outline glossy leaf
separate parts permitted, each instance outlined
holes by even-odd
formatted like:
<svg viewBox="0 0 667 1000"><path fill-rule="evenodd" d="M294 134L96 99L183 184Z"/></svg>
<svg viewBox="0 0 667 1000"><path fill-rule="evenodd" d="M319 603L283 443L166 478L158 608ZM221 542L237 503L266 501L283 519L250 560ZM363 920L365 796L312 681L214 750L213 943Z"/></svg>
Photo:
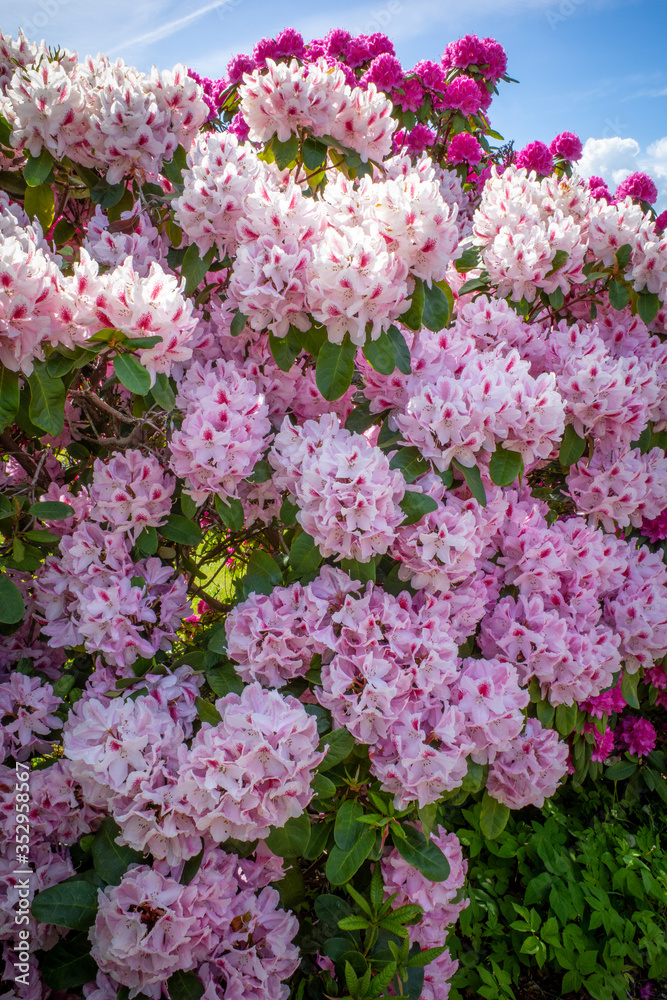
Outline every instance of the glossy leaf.
<svg viewBox="0 0 667 1000"><path fill-rule="evenodd" d="M316 384L323 397L329 401L335 401L345 394L351 384L354 373L354 362L356 354L356 347L351 342L348 333L341 344L334 344L327 340L321 347L317 356L316 371Z"/></svg>
<svg viewBox="0 0 667 1000"><path fill-rule="evenodd" d="M392 828L392 837L394 845L399 853L407 863L416 868L428 879L435 882L445 881L450 873L450 865L445 855L433 841L427 840L421 832L414 827L406 825L401 828L403 836L399 836Z"/></svg>
<svg viewBox="0 0 667 1000"><path fill-rule="evenodd" d="M200 527L191 520L179 514L171 514L165 524L159 528L161 534L166 538L171 541L185 545L190 546L198 545L203 539L203 534Z"/></svg>
<svg viewBox="0 0 667 1000"><path fill-rule="evenodd" d="M301 815L289 819L283 827L279 828L272 827L269 835L266 839L266 844L273 853L283 858L293 858L302 856L307 847L310 836L311 827L308 815L304 811Z"/></svg>
<svg viewBox="0 0 667 1000"><path fill-rule="evenodd" d="M103 821L94 838L92 846L92 854L95 871L109 884L118 885L130 864L140 864L144 861L141 853L126 846L121 846L115 842L121 831L119 825L108 815Z"/></svg>
<svg viewBox="0 0 667 1000"><path fill-rule="evenodd" d="M396 359L395 352L392 340L388 333L383 332L377 340L368 340L363 348L363 355L372 368L381 374L388 375L392 374L396 366Z"/></svg>
<svg viewBox="0 0 667 1000"><path fill-rule="evenodd" d="M562 466L569 467L577 462L583 455L586 448L586 441L579 436L575 430L572 424L566 426L559 452L559 461Z"/></svg>
<svg viewBox="0 0 667 1000"><path fill-rule="evenodd" d="M68 503L57 501L42 501L34 504L30 507L28 513L44 521L54 521L66 519L74 515L74 508Z"/></svg>
<svg viewBox="0 0 667 1000"><path fill-rule="evenodd" d="M519 452L504 449L501 444L497 446L491 457L489 469L491 479L497 486L508 487L519 477L523 475L524 469L523 458Z"/></svg>
<svg viewBox="0 0 667 1000"><path fill-rule="evenodd" d="M87 930L94 922L98 905L97 888L88 881L80 880L72 881L68 880L43 890L34 897L31 907L32 914L39 922L80 930Z"/></svg>
<svg viewBox="0 0 667 1000"><path fill-rule="evenodd" d="M478 466L468 467L463 465L454 459L451 464L460 471L473 497L484 507L487 502L486 495L480 472Z"/></svg>
<svg viewBox="0 0 667 1000"><path fill-rule="evenodd" d="M131 354L120 354L115 357L113 363L114 371L119 380L131 393L142 396L146 394L151 388L151 379L150 375L137 358Z"/></svg>
<svg viewBox="0 0 667 1000"><path fill-rule="evenodd" d="M18 372L11 371L0 363L0 432L8 426L14 421L19 408L19 377Z"/></svg>
<svg viewBox="0 0 667 1000"><path fill-rule="evenodd" d="M490 840L496 839L503 831L509 818L510 809L491 796L485 791L482 801L482 806L480 814L480 828L484 836Z"/></svg>
<svg viewBox="0 0 667 1000"><path fill-rule="evenodd" d="M434 498L422 493L417 493L413 491L406 491L404 496L399 505L405 514L405 519L401 522L401 526L405 526L413 524L421 520L425 515L438 509L438 503Z"/></svg>
<svg viewBox="0 0 667 1000"><path fill-rule="evenodd" d="M35 362L33 372L28 378L30 389L29 417L33 424L44 432L56 437L63 432L64 425L64 410L66 394L65 385L61 379L51 377L46 370L46 362Z"/></svg>
<svg viewBox="0 0 667 1000"><path fill-rule="evenodd" d="M3 573L0 573L0 622L7 624L14 624L21 621L25 612L25 606L23 597L19 589L9 577Z"/></svg>

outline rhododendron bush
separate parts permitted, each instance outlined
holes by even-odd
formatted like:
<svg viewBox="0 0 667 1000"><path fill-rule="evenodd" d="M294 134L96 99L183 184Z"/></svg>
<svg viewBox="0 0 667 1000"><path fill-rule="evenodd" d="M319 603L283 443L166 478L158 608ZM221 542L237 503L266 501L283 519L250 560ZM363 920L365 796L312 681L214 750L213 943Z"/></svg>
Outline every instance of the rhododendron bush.
<svg viewBox="0 0 667 1000"><path fill-rule="evenodd" d="M441 61L402 67L388 38L336 31L308 43L288 29L229 62L225 77L212 82L181 66L147 75L123 63L0 35L0 622L2 890L6 997L45 998L62 990L87 999L243 1000L400 995L445 1000L457 967L446 936L466 906L467 855L443 817L462 805L479 808L481 834L490 841L502 834L511 810L539 811L566 781L578 790L609 779L667 802L664 752L667 663L667 236L651 178L633 174L615 192L576 173L582 143L570 132L516 152L490 125L489 106L507 70L500 44L470 35L446 46Z"/></svg>

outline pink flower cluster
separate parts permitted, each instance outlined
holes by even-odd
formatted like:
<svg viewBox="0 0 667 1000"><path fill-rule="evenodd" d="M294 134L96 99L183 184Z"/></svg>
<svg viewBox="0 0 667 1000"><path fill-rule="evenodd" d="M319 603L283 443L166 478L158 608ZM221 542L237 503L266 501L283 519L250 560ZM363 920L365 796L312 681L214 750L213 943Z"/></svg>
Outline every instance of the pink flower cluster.
<svg viewBox="0 0 667 1000"><path fill-rule="evenodd" d="M511 809L520 809L528 805L543 806L545 799L554 795L561 780L567 772L568 746L558 739L558 735L554 730L544 729L538 719L527 719L524 732L513 741L511 747L498 755L490 766L487 788L490 795Z"/></svg>
<svg viewBox="0 0 667 1000"><path fill-rule="evenodd" d="M107 522L110 527L127 531L134 540L145 527L160 527L169 515L175 482L171 476L165 475L157 460L151 456L145 457L137 450L131 449L123 453L115 453L107 465L99 459L94 462L93 479L90 495L93 506L90 517L95 521Z"/></svg>

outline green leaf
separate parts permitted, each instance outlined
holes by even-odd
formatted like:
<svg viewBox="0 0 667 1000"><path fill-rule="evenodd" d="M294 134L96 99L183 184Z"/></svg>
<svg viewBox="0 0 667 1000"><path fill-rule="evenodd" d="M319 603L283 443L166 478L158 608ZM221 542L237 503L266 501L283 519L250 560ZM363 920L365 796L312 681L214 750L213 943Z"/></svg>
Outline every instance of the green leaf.
<svg viewBox="0 0 667 1000"><path fill-rule="evenodd" d="M327 340L326 327L313 326L308 330L299 333L298 341L302 349L313 356L317 357L323 345Z"/></svg>
<svg viewBox="0 0 667 1000"><path fill-rule="evenodd" d="M477 246L471 246L464 250L460 257L454 262L457 272L461 273L465 273L478 267L480 262L481 254L481 248Z"/></svg>
<svg viewBox="0 0 667 1000"><path fill-rule="evenodd" d="M141 364L137 358L131 354L120 354L115 357L113 363L114 371L119 380L128 390L134 394L143 396L151 389L151 378L149 373Z"/></svg>
<svg viewBox="0 0 667 1000"><path fill-rule="evenodd" d="M0 144L6 148L11 148L10 141L12 132L12 128L6 119L2 116L0 116Z"/></svg>
<svg viewBox="0 0 667 1000"><path fill-rule="evenodd" d="M36 217L45 233L49 230L54 220L55 212L55 204L53 190L50 184L41 184L35 187L27 187L25 192L24 209L32 222Z"/></svg>
<svg viewBox="0 0 667 1000"><path fill-rule="evenodd" d="M0 622L7 624L14 624L21 621L25 612L25 606L23 596L18 588L9 577L4 574L0 573Z"/></svg>
<svg viewBox="0 0 667 1000"><path fill-rule="evenodd" d="M121 833L120 827L111 817L107 816L95 835L92 846L92 854L95 871L110 885L118 885L131 863L141 864L143 860L141 853L126 846L120 846L114 841Z"/></svg>
<svg viewBox="0 0 667 1000"><path fill-rule="evenodd" d="M474 466L470 468L461 464L458 460L453 459L452 464L461 472L468 487L472 495L478 502L481 506L485 507L487 502L485 490L481 479L481 475L478 467Z"/></svg>
<svg viewBox="0 0 667 1000"><path fill-rule="evenodd" d="M554 310L560 310L564 304L564 295L562 290L559 286L553 292L549 293L548 298L549 303Z"/></svg>
<svg viewBox="0 0 667 1000"><path fill-rule="evenodd" d="M220 495L215 495L214 502L216 511L227 528L232 531L239 531L243 528L245 515L242 502L237 498L231 498L224 500Z"/></svg>
<svg viewBox="0 0 667 1000"><path fill-rule="evenodd" d="M450 320L452 308L449 297L437 284L433 283L430 288L424 285L425 300L422 319L422 324L432 332L438 332L447 326Z"/></svg>
<svg viewBox="0 0 667 1000"><path fill-rule="evenodd" d="M480 276L470 279L463 284L458 293L458 297L477 291L489 292L489 287L488 276L485 278Z"/></svg>
<svg viewBox="0 0 667 1000"><path fill-rule="evenodd" d="M615 257L620 270L623 271L628 267L632 253L632 244L625 244L616 251Z"/></svg>
<svg viewBox="0 0 667 1000"><path fill-rule="evenodd" d="M271 832L265 841L270 850L279 857L288 858L294 858L302 856L307 847L310 837L311 828L308 816L305 812L296 817L290 818L284 826L279 828L272 827Z"/></svg>
<svg viewBox="0 0 667 1000"><path fill-rule="evenodd" d="M352 559L346 559L341 561L340 566L350 577L364 584L369 581L376 581L376 561L372 558L365 563Z"/></svg>
<svg viewBox="0 0 667 1000"><path fill-rule="evenodd" d="M170 1000L200 1000L206 990L201 981L194 971L190 971L184 972L179 970L171 975L168 979L166 983Z"/></svg>
<svg viewBox="0 0 667 1000"><path fill-rule="evenodd" d="M425 294L424 285L421 279L417 278L415 281L415 288L411 297L409 306L406 312L399 316L400 322L411 330L416 331L421 329L425 303Z"/></svg>
<svg viewBox="0 0 667 1000"><path fill-rule="evenodd" d="M336 793L336 785L323 774L316 773L310 784L317 796L324 799L333 797ZM308 706L312 708L316 708L320 706Z"/></svg>
<svg viewBox="0 0 667 1000"><path fill-rule="evenodd" d="M393 844L406 862L416 868L428 879L435 882L443 881L447 879L450 873L450 865L445 855L431 839L427 840L421 832L412 826L406 825L400 827L404 837L398 835L391 826Z"/></svg>
<svg viewBox="0 0 667 1000"><path fill-rule="evenodd" d="M189 885L197 874L201 866L205 849L202 842L201 850L195 855L185 860L180 880L180 884L185 885Z"/></svg>
<svg viewBox="0 0 667 1000"><path fill-rule="evenodd" d="M318 569L322 561L322 556L318 547L312 537L305 532L301 532L294 540L290 549L289 558L289 563L295 571L303 575L314 572Z"/></svg>
<svg viewBox="0 0 667 1000"><path fill-rule="evenodd" d="M282 572L277 564L268 553L260 549L255 549L249 559L247 571L243 579L244 589L247 595L254 593L269 595L275 587L282 584Z"/></svg>
<svg viewBox="0 0 667 1000"><path fill-rule="evenodd" d="M250 481L258 484L266 482L273 476L273 470L269 462L265 459L259 459L255 464L252 473L246 478Z"/></svg>
<svg viewBox="0 0 667 1000"><path fill-rule="evenodd" d="M185 280L185 294L190 295L198 288L212 264L215 253L215 247L213 247L201 258L197 246L193 243L186 250L181 267L181 275ZM233 320L231 333L234 335L233 324Z"/></svg>
<svg viewBox="0 0 667 1000"><path fill-rule="evenodd" d="M355 744L354 737L344 728L334 730L334 731L321 737L318 747L320 751L327 749L327 755L317 769L320 773L326 771L336 766L349 756Z"/></svg>
<svg viewBox="0 0 667 1000"><path fill-rule="evenodd" d="M175 407L175 396L168 377L165 373L161 372L156 374L156 380L151 390L151 393L156 404L169 413Z"/></svg>
<svg viewBox="0 0 667 1000"><path fill-rule="evenodd" d="M284 337L276 337L271 331L269 334L269 345L273 358L280 369L285 372L290 371L301 349L299 344L294 344L293 339L288 335Z"/></svg>
<svg viewBox="0 0 667 1000"><path fill-rule="evenodd" d="M613 780L624 780L630 777L637 769L637 764L630 761L620 761L604 769L603 773L606 778Z"/></svg>
<svg viewBox="0 0 667 1000"><path fill-rule="evenodd" d="M2 431L12 423L18 411L19 405L19 377L18 372L11 371L0 363L0 431Z"/></svg>
<svg viewBox="0 0 667 1000"><path fill-rule="evenodd" d="M401 373L407 375L411 374L411 361L410 350L404 336L397 327L392 325L387 331L387 335L391 341L393 346L396 361L396 365Z"/></svg>
<svg viewBox="0 0 667 1000"><path fill-rule="evenodd" d="M150 526L143 529L138 538L136 543L137 547L142 554L148 556L153 555L157 552L158 546L158 537L155 527Z"/></svg>
<svg viewBox="0 0 667 1000"><path fill-rule="evenodd" d="M337 846L342 850L350 850L353 846L361 832L359 820L365 813L360 802L355 799L347 799L340 806L336 815L334 830L334 839Z"/></svg>
<svg viewBox="0 0 667 1000"><path fill-rule="evenodd" d="M172 184L180 185L184 184L182 174L187 167L187 153L183 146L179 145L174 152L171 160L162 163L161 172Z"/></svg>
<svg viewBox="0 0 667 1000"><path fill-rule="evenodd" d="M206 672L206 679L211 689L218 697L222 697L231 692L238 694L242 692L244 685L242 680L236 672L232 664L228 662L212 668Z"/></svg>
<svg viewBox="0 0 667 1000"><path fill-rule="evenodd" d="M446 944L442 946L429 948L419 952L411 956L408 962L408 967L423 967L425 966L440 956L447 948Z"/></svg>
<svg viewBox="0 0 667 1000"><path fill-rule="evenodd" d="M647 325L652 323L659 311L661 302L657 295L644 291L638 294L637 305L639 316Z"/></svg>
<svg viewBox="0 0 667 1000"><path fill-rule="evenodd" d="M413 524L421 520L425 515L438 509L438 504L436 500L425 494L407 490L399 505L406 515L401 523L401 527Z"/></svg>
<svg viewBox="0 0 667 1000"><path fill-rule="evenodd" d="M49 545L59 543L61 536L44 529L32 529L24 533L24 537L39 544L44 544Z"/></svg>
<svg viewBox="0 0 667 1000"><path fill-rule="evenodd" d="M568 424L565 429L559 452L559 461L562 466L569 467L577 462L583 456L586 446L586 441L579 436L575 430L572 424Z"/></svg>
<svg viewBox="0 0 667 1000"><path fill-rule="evenodd" d="M578 709L576 704L569 706L560 703L556 708L555 717L556 728L560 735L567 736L575 730L577 721Z"/></svg>
<svg viewBox="0 0 667 1000"><path fill-rule="evenodd" d="M44 521L54 521L66 519L74 515L74 508L68 503L57 501L42 501L34 504L29 508L28 513Z"/></svg>
<svg viewBox="0 0 667 1000"><path fill-rule="evenodd" d="M504 449L501 445L497 445L495 450L491 457L489 470L492 481L497 485L502 487L506 487L512 484L518 477L523 475L524 469L524 464L523 459L520 453L513 451Z"/></svg>
<svg viewBox="0 0 667 1000"><path fill-rule="evenodd" d="M65 940L61 940L51 949L41 954L39 964L40 972L47 986L56 991L71 991L95 979L99 967L90 954L91 944L85 931Z"/></svg>
<svg viewBox="0 0 667 1000"><path fill-rule="evenodd" d="M630 300L630 293L628 288L624 285L617 281L611 281L609 288L609 302L613 308L620 311L626 307Z"/></svg>
<svg viewBox="0 0 667 1000"><path fill-rule="evenodd" d="M361 930L367 928L369 925L369 921L367 918L360 915L351 915L340 919L338 926L340 930Z"/></svg>
<svg viewBox="0 0 667 1000"><path fill-rule="evenodd" d="M275 136L270 146L279 170L287 168L291 163L295 161L299 151L299 141L297 135L291 135L289 139L284 142L279 141Z"/></svg>
<svg viewBox="0 0 667 1000"><path fill-rule="evenodd" d="M430 464L423 459L420 451L415 447L400 447L390 462L390 469L399 469L402 473L407 483L411 483L416 479L430 470Z"/></svg>
<svg viewBox="0 0 667 1000"><path fill-rule="evenodd" d="M365 358L374 370L384 375L388 375L392 374L396 366L396 358L393 343L388 333L383 332L376 340L368 340L363 348L363 354Z"/></svg>
<svg viewBox="0 0 667 1000"><path fill-rule="evenodd" d="M485 790L482 801L482 805L480 815L480 828L482 833L488 840L492 840L498 837L504 829L507 823L510 811L508 807L494 798Z"/></svg>
<svg viewBox="0 0 667 1000"><path fill-rule="evenodd" d="M327 340L321 347L317 356L316 369L316 383L321 394L328 401L334 401L343 396L351 384L354 373L354 362L357 348L351 342L348 333L341 344L334 344Z"/></svg>
<svg viewBox="0 0 667 1000"><path fill-rule="evenodd" d="M375 845L376 833L372 828L366 828L357 838L352 848L344 851L335 844L329 853L325 868L326 877L332 885L341 885L350 880L366 859Z"/></svg>
<svg viewBox="0 0 667 1000"><path fill-rule="evenodd" d="M201 528L191 520L179 514L171 514L166 522L160 529L160 533L167 539L174 542L189 546L194 546L200 544L203 539L203 534Z"/></svg>
<svg viewBox="0 0 667 1000"><path fill-rule="evenodd" d="M81 880L73 881L68 880L43 890L34 897L31 907L31 913L38 922L80 930L87 930L94 922L98 905L97 888L89 882Z"/></svg>
<svg viewBox="0 0 667 1000"><path fill-rule="evenodd" d="M568 260L569 254L564 249L557 249L554 255L551 268L547 273L545 277L550 277L563 267Z"/></svg>
<svg viewBox="0 0 667 1000"><path fill-rule="evenodd" d="M639 677L639 673L631 674L624 670L622 677L621 686L621 692L625 700L629 706L636 709L640 708L637 692Z"/></svg>
<svg viewBox="0 0 667 1000"><path fill-rule="evenodd" d="M303 162L309 171L317 170L325 163L327 155L327 146L314 139L309 137L303 142L302 149Z"/></svg>
<svg viewBox="0 0 667 1000"><path fill-rule="evenodd" d="M35 362L33 372L28 378L28 383L30 387L30 395L29 417L33 424L43 431L55 437L62 433L64 426L64 410L66 394L66 388L61 379L55 379L49 376L44 362Z"/></svg>
<svg viewBox="0 0 667 1000"><path fill-rule="evenodd" d="M217 726L221 721L221 716L217 709L211 703L200 697L195 697L195 707L200 720L204 723L208 723L213 726Z"/></svg>

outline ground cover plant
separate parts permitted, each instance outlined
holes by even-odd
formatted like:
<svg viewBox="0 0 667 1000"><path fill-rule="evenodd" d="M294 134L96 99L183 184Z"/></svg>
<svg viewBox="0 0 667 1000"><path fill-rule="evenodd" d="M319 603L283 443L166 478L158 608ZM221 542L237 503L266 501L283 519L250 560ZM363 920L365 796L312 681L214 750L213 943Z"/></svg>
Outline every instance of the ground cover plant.
<svg viewBox="0 0 667 1000"><path fill-rule="evenodd" d="M645 174L630 175L612 195L602 180L578 177L579 139L569 132L517 151L490 124L489 107L500 87L513 85L500 43L470 35L446 45L441 61L402 67L388 38L335 32L308 42L290 28L233 59L218 81L182 67L145 74L125 64L0 35L0 697L3 758L0 773L3 998L114 1000L306 1000L383 997L512 999L527 985L601 999L656 995L666 976L664 839L667 618L667 217L655 213L656 187Z"/></svg>

